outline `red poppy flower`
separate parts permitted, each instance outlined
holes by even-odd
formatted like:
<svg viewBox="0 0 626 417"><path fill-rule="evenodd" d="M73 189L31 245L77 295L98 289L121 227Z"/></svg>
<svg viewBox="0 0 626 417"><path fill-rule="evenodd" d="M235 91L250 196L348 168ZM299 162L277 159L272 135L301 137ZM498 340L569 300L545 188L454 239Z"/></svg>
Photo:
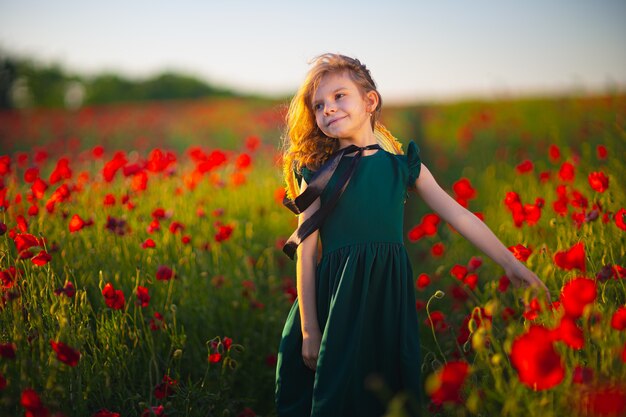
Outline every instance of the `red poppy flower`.
<svg viewBox="0 0 626 417"><path fill-rule="evenodd" d="M620 278L626 278L626 268L623 267L619 265L615 265L613 268L614 274L614 276L617 280L618 276Z"/></svg>
<svg viewBox="0 0 626 417"><path fill-rule="evenodd" d="M523 205L523 211L524 219L528 225L533 225L537 223L541 216L541 207L538 205L528 204Z"/></svg>
<svg viewBox="0 0 626 417"><path fill-rule="evenodd" d="M520 244L516 244L518 245L508 247L508 248L514 255L517 259L525 263L532 252L531 248L526 248L526 247Z"/></svg>
<svg viewBox="0 0 626 417"><path fill-rule="evenodd" d="M133 175L131 183L131 189L134 191L144 191L147 189L148 177L147 172L143 170ZM126 206L132 206L132 203L128 202L130 203ZM128 207L129 209L134 207Z"/></svg>
<svg viewBox="0 0 626 417"><path fill-rule="evenodd" d="M501 315L503 321L507 322L514 317L515 317L516 311L510 307L505 307L502 312Z"/></svg>
<svg viewBox="0 0 626 417"><path fill-rule="evenodd" d="M22 392L20 403L24 408L26 412L26 417L48 417L48 410L44 406L38 394L34 390L30 388L25 388Z"/></svg>
<svg viewBox="0 0 626 417"><path fill-rule="evenodd" d="M477 269L481 266L483 262L481 257L476 256L472 256L468 262L468 266L467 267L469 272L475 271Z"/></svg>
<svg viewBox="0 0 626 417"><path fill-rule="evenodd" d="M56 353L58 360L72 367L77 365L80 358L80 352L70 347L62 342L56 342L53 340L51 338L49 342L52 348Z"/></svg>
<svg viewBox="0 0 626 417"><path fill-rule="evenodd" d="M606 159L607 155L608 155L607 148L603 145L598 145L596 148L597 155L598 159L602 160Z"/></svg>
<svg viewBox="0 0 626 417"><path fill-rule="evenodd" d="M573 372L573 377L572 381L577 384L586 384L590 382L593 378L593 369L588 367L577 365Z"/></svg>
<svg viewBox="0 0 626 417"><path fill-rule="evenodd" d="M158 329L160 328L165 329L166 327L165 320L164 322L164 317L159 312L155 312L150 320L149 325L152 331L160 330Z"/></svg>
<svg viewBox="0 0 626 417"><path fill-rule="evenodd" d="M517 165L516 170L521 174L526 173L532 171L534 166L531 160L525 160L524 161Z"/></svg>
<svg viewBox="0 0 626 417"><path fill-rule="evenodd" d="M259 146L261 141L259 137L255 135L250 135L252 136L247 137L245 141L245 146L249 151L254 152Z"/></svg>
<svg viewBox="0 0 626 417"><path fill-rule="evenodd" d="M20 231L20 232L25 233L28 231L28 223L23 215L18 215L17 217L16 215L16 220L17 226Z"/></svg>
<svg viewBox="0 0 626 417"><path fill-rule="evenodd" d="M48 187L47 183L39 178L35 179L31 187L31 191L33 195L36 199L42 199L46 190L48 189Z"/></svg>
<svg viewBox="0 0 626 417"><path fill-rule="evenodd" d="M438 225L440 221L439 216L433 213L425 215L422 219L420 225L422 228L425 235L431 236L436 234Z"/></svg>
<svg viewBox="0 0 626 417"><path fill-rule="evenodd" d="M116 413L108 410L109 409L101 409L97 411L90 417L120 417L120 413Z"/></svg>
<svg viewBox="0 0 626 417"><path fill-rule="evenodd" d="M423 273L421 273L418 277L415 284L417 289L422 290L427 287L430 283L431 282L430 278L427 274Z"/></svg>
<svg viewBox="0 0 626 417"><path fill-rule="evenodd" d="M457 197L466 200L472 199L476 196L476 192L467 178L461 178L453 184L453 189Z"/></svg>
<svg viewBox="0 0 626 417"><path fill-rule="evenodd" d="M478 277L477 274L467 274L463 279L463 281L470 289L475 290L478 281Z"/></svg>
<svg viewBox="0 0 626 417"><path fill-rule="evenodd" d="M561 155L559 147L555 145L550 145L549 150L549 155L550 159L554 162L558 161Z"/></svg>
<svg viewBox="0 0 626 417"><path fill-rule="evenodd" d="M24 233L20 234L16 234L13 240L17 250L18 254L27 250L33 247L39 246L43 246L41 241L36 237L31 234Z"/></svg>
<svg viewBox="0 0 626 417"><path fill-rule="evenodd" d="M174 221L170 224L169 228L170 232L175 234L177 232L185 229L185 227L182 223L175 221Z"/></svg>
<svg viewBox="0 0 626 417"><path fill-rule="evenodd" d="M415 242L422 238L425 234L424 230L421 224L419 224L410 229L408 233L408 238L411 242Z"/></svg>
<svg viewBox="0 0 626 417"><path fill-rule="evenodd" d="M71 219L69 225L69 230L72 234L73 233L80 230L84 227L85 223L83 219L78 215L74 214Z"/></svg>
<svg viewBox="0 0 626 417"><path fill-rule="evenodd" d="M439 242L434 244L433 245L431 248L431 252L432 256L437 257L439 257L443 255L445 248L443 244L444 243Z"/></svg>
<svg viewBox="0 0 626 417"><path fill-rule="evenodd" d="M11 161L11 157L7 155L4 155L0 156L0 176L3 176L11 172L11 166L10 168Z"/></svg>
<svg viewBox="0 0 626 417"><path fill-rule="evenodd" d="M143 410L141 417L165 417L165 410L163 405L158 405L160 406L152 406Z"/></svg>
<svg viewBox="0 0 626 417"><path fill-rule="evenodd" d="M92 150L92 155L97 159L101 158L104 152L104 150L103 146L99 145L96 145Z"/></svg>
<svg viewBox="0 0 626 417"><path fill-rule="evenodd" d="M274 192L274 202L275 200L278 204L282 205L283 200L286 195L286 189L283 187L279 187L281 188L277 188Z"/></svg>
<svg viewBox="0 0 626 417"><path fill-rule="evenodd" d="M501 292L505 292L508 288L511 282L507 276L505 275L504 275L500 277L499 281L498 290Z"/></svg>
<svg viewBox="0 0 626 417"><path fill-rule="evenodd" d="M537 298L536 297L532 299L528 305L525 305L525 311L523 315L526 319L531 321L536 319L541 311L541 306L539 303Z"/></svg>
<svg viewBox="0 0 626 417"><path fill-rule="evenodd" d="M160 230L160 224L158 220L154 219L146 229L148 233L153 233L156 231Z"/></svg>
<svg viewBox="0 0 626 417"><path fill-rule="evenodd" d="M138 286L136 290L137 304L138 304L142 307L146 307L149 305L150 297L148 293L148 288L142 286Z"/></svg>
<svg viewBox="0 0 626 417"><path fill-rule="evenodd" d="M153 248L156 246L154 240L150 238L147 238L142 244L142 248L146 249L147 248Z"/></svg>
<svg viewBox="0 0 626 417"><path fill-rule="evenodd" d="M58 203L68 200L71 194L71 191L67 184L63 184L57 188L50 197L47 201L45 205L46 209L49 213L53 212L56 205Z"/></svg>
<svg viewBox="0 0 626 417"><path fill-rule="evenodd" d="M198 171L204 174L205 173L210 171L221 165L226 162L227 158L225 153L218 150L214 150L208 155L204 156L205 160L199 163L197 167ZM196 156L201 157L201 155L199 154Z"/></svg>
<svg viewBox="0 0 626 417"><path fill-rule="evenodd" d="M15 359L16 355L16 349L15 344L11 343L0 343L0 357L7 359Z"/></svg>
<svg viewBox="0 0 626 417"><path fill-rule="evenodd" d="M257 415L250 407L246 407L236 416L239 417L256 417Z"/></svg>
<svg viewBox="0 0 626 417"><path fill-rule="evenodd" d="M424 322L424 324L430 327L434 327L435 331L440 332L444 331L448 328L448 324L446 323L444 314L440 311L437 310L430 312L430 314Z"/></svg>
<svg viewBox="0 0 626 417"><path fill-rule="evenodd" d="M429 387L428 393L432 401L435 405L441 405L445 403L462 403L461 390L469 373L469 363L462 361L451 361L435 372L434 376L435 382L434 387Z"/></svg>
<svg viewBox="0 0 626 417"><path fill-rule="evenodd" d="M124 152L119 151L114 154L112 159L104 165L102 172L103 177L106 182L111 182L118 170L126 165L128 161L127 160Z"/></svg>
<svg viewBox="0 0 626 417"><path fill-rule="evenodd" d="M211 363L215 363L219 362L221 358L221 354L219 353L211 353L208 358L209 362Z"/></svg>
<svg viewBox="0 0 626 417"><path fill-rule="evenodd" d="M511 359L513 367L516 369L520 382L535 390L543 390L551 388L561 383L565 374L565 370L561 358L555 350L552 341L551 331L539 325L531 325L528 331L515 339L512 345L511 352Z"/></svg>
<svg viewBox="0 0 626 417"><path fill-rule="evenodd" d="M161 149L155 148L150 153L148 157L146 164L146 169L152 172L162 172L175 163L177 159L175 154L168 150L165 154Z"/></svg>
<svg viewBox="0 0 626 417"><path fill-rule="evenodd" d="M111 206L115 205L116 201L115 196L112 194L107 194L104 199L103 204L106 206Z"/></svg>
<svg viewBox="0 0 626 417"><path fill-rule="evenodd" d="M54 290L55 295L61 295L62 293L71 298L72 297L74 296L76 291L74 286L73 283L68 281L66 285L63 287L58 288Z"/></svg>
<svg viewBox="0 0 626 417"><path fill-rule="evenodd" d="M597 417L620 417L626 415L626 386L612 383L602 383L602 384L589 387L585 385L585 389L578 392L574 397L575 403L573 408L578 409L581 415Z"/></svg>
<svg viewBox="0 0 626 417"><path fill-rule="evenodd" d="M222 341L223 345L227 352L229 350L232 344L232 338L231 338L224 336L223 340Z"/></svg>
<svg viewBox="0 0 626 417"><path fill-rule="evenodd" d="M154 394L157 399L162 399L168 397L174 393L174 389L177 385L178 382L167 375L164 375L161 383L156 386L154 390Z"/></svg>
<svg viewBox="0 0 626 417"><path fill-rule="evenodd" d="M452 276L459 280L463 280L463 279L467 273L468 272L466 267L461 265L456 264L458 265L453 266L450 272Z"/></svg>
<svg viewBox="0 0 626 417"><path fill-rule="evenodd" d="M454 284L455 285L451 285L450 290L454 299L457 301L461 302L465 301L469 298L469 294L468 293L462 286Z"/></svg>
<svg viewBox="0 0 626 417"><path fill-rule="evenodd" d="M64 179L70 179L72 176L72 171L69 166L69 158L60 158L57 163L55 168L51 174L49 180L50 184L54 184Z"/></svg>
<svg viewBox="0 0 626 417"><path fill-rule="evenodd" d="M47 264L52 258L51 257L46 251L42 250L41 250L37 255L31 258L31 262L36 265L38 266L42 266Z"/></svg>
<svg viewBox="0 0 626 417"><path fill-rule="evenodd" d="M24 181L28 183L33 183L38 177L39 179L39 168L37 167L31 167L26 170L24 174Z"/></svg>
<svg viewBox="0 0 626 417"><path fill-rule="evenodd" d="M5 270L0 271L0 284L3 288L7 289L12 287L15 283L18 276L18 271L13 266Z"/></svg>
<svg viewBox="0 0 626 417"><path fill-rule="evenodd" d="M238 156L235 161L235 166L237 169L241 169L249 167L251 163L251 157L247 153L243 153L239 155Z"/></svg>
<svg viewBox="0 0 626 417"><path fill-rule="evenodd" d="M594 280L582 277L578 277L571 280L565 284L561 292L560 299L567 315L575 319L581 316L585 307L594 302L597 294L596 282Z"/></svg>
<svg viewBox="0 0 626 417"><path fill-rule="evenodd" d="M574 319L566 315L562 317L559 325L553 331L553 336L554 340L560 340L567 344L570 347L576 349L580 349L584 347L584 337L582 329L578 327Z"/></svg>
<svg viewBox="0 0 626 417"><path fill-rule="evenodd" d="M105 302L108 307L112 309L122 309L125 304L125 300L124 295L122 290L116 290L111 283L107 283L103 288L102 293L105 299Z"/></svg>
<svg viewBox="0 0 626 417"><path fill-rule="evenodd" d="M586 270L584 242L579 242L571 247L570 249L563 251L559 251L555 254L554 259L557 266L566 270L577 269L583 272L587 271Z"/></svg>
<svg viewBox="0 0 626 417"><path fill-rule="evenodd" d="M175 278L175 275L171 268L165 265L160 265L156 273L156 279L158 280L167 281L173 278Z"/></svg>
<svg viewBox="0 0 626 417"><path fill-rule="evenodd" d="M626 209L622 208L615 214L615 223L617 227L625 231L626 231Z"/></svg>
<svg viewBox="0 0 626 417"><path fill-rule="evenodd" d="M608 189L609 183L609 178L602 172L593 172L588 175L588 181L592 189L600 193L604 192Z"/></svg>
<svg viewBox="0 0 626 417"><path fill-rule="evenodd" d="M228 239L231 235L233 230L233 227L228 225L220 225L218 231L215 236L215 241L220 242L221 242Z"/></svg>
<svg viewBox="0 0 626 417"><path fill-rule="evenodd" d="M615 329L619 331L626 329L626 306L620 306L614 313L612 316L611 322L611 326Z"/></svg>
<svg viewBox="0 0 626 417"><path fill-rule="evenodd" d="M575 177L575 171L574 167L571 163L567 162L564 162L561 166L561 167L558 174L561 180L564 181L573 181Z"/></svg>

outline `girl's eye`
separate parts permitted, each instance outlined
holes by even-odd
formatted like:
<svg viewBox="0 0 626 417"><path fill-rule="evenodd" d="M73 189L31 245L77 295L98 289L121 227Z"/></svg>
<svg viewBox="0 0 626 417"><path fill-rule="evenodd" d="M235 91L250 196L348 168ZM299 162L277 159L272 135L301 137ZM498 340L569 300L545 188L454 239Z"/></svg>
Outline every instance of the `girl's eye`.
<svg viewBox="0 0 626 417"><path fill-rule="evenodd" d="M321 104L317 104L314 106L314 110L319 110L321 108Z"/></svg>
<svg viewBox="0 0 626 417"><path fill-rule="evenodd" d="M337 95L335 96L337 99L342 97L346 94L341 93L337 93L339 94L335 94Z"/></svg>

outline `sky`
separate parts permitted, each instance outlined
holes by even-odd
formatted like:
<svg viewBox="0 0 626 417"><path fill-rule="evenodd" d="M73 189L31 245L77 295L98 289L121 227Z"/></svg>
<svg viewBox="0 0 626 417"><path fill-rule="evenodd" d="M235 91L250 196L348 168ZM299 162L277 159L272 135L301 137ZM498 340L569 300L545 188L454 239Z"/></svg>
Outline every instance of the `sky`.
<svg viewBox="0 0 626 417"><path fill-rule="evenodd" d="M110 70L133 79L145 78L167 70L179 71L238 91L280 96L294 93L304 78L312 58L325 52L335 52L357 58L369 68L385 102L447 101L462 98L511 96L572 91L582 94L613 89L626 90L626 1L622 0L492 0L424 0L402 1L391 0L297 1L264 0L194 1L189 0L71 1L0 0L0 51L33 58L42 63L59 63L70 72L92 75Z"/></svg>

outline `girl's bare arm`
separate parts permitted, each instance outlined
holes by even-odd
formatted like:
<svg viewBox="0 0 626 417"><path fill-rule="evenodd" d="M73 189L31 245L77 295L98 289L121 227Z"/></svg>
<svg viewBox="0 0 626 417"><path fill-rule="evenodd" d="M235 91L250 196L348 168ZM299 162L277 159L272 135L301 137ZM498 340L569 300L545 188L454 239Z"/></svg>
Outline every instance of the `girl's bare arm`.
<svg viewBox="0 0 626 417"><path fill-rule="evenodd" d="M320 333L319 323L317 319L316 296L315 279L317 256L317 244L319 232L320 231L316 230L304 239L297 249L297 294L298 294L302 333L305 336L311 333ZM320 200L318 197L307 209L298 216L298 227L314 213L320 208ZM307 186L306 181L302 179L301 193Z"/></svg>
<svg viewBox="0 0 626 417"><path fill-rule="evenodd" d="M546 286L538 277L519 262L486 225L472 213L459 204L447 193L440 187L424 164L422 164L419 177L415 181L416 191L426 203L432 209L462 235L502 267L509 278L518 286L522 284L541 287L545 292L549 301L550 299L549 291Z"/></svg>

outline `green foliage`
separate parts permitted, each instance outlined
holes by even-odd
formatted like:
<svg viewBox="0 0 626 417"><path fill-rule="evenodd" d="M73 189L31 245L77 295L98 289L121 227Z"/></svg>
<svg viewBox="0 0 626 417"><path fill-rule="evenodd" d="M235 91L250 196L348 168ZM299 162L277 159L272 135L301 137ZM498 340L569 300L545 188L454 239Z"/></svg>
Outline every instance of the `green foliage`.
<svg viewBox="0 0 626 417"><path fill-rule="evenodd" d="M282 253L280 244L293 230L296 219L281 204L282 180L274 160L281 113L265 103L226 99L212 102L182 103L170 108L132 108L132 117L116 119L115 106L97 107L79 113L82 129L74 131L73 116L50 117L50 123L29 124L37 133L28 138L28 130L2 130L12 162L4 180L10 207L0 218L10 228L16 227L18 214L26 217L29 233L45 238L45 250L53 257L47 265L35 266L28 258L20 259L9 232L0 237L0 271L15 266L23 272L13 288L1 288L0 294L19 293L16 299L4 299L0 308L0 343L15 343L17 359L0 358L0 373L9 383L0 393L0 415L22 414L19 398L23 388L34 387L50 411L89 416L101 408L136 416L149 406L163 405L168 416L238 415L247 406L260 415L273 415L274 362L284 321L292 302L288 291L295 289L295 265ZM404 143L410 138L418 141L424 162L448 191L460 177L467 177L478 192L468 203L469 211L482 213L486 223L508 247L519 243L533 249L525 264L545 282L556 300L564 283L576 276L594 277L606 264L626 266L626 235L611 216L625 204L624 96L600 98L427 106L385 109L385 123ZM600 280L597 300L580 319L586 346L579 350L556 344L568 371L563 382L551 390L533 391L521 383L510 361L511 344L531 323L521 315L532 294L521 290L498 291L502 268L487 259L477 271L479 283L473 291L450 275L453 265L466 265L479 251L445 224L439 225L437 234L406 243L415 274L428 273L433 282L415 296L429 308L419 310L424 376L432 375L443 363L459 356L471 363L471 372L463 388L463 401L430 414L458 416L483 415L572 415L573 367L581 364L593 369L598 379L626 379L626 367L616 351L626 343L625 334L610 328L611 313L626 302L625 279ZM48 159L39 163L41 178L47 182L59 156L69 156L73 175L67 183L75 185L70 200L58 203L52 214L43 207L59 184L52 185L45 193L36 216L27 216L31 184L24 182L24 171L34 163L32 148L48 150ZM119 172L110 184L101 179L104 166L120 148L132 163L144 162L156 146L174 150L177 160L172 170L149 172L146 190L133 186L133 176ZM573 206L565 217L553 211L560 164L565 161L576 161L576 177L568 186L581 192L609 216L575 226ZM516 191L524 204L546 199L538 223L516 227L502 200L508 191ZM227 163L193 180L197 166L187 152L191 146L210 151L219 148L228 153ZM563 270L554 264L554 254L580 241L585 243L587 271ZM430 211L414 193L406 203L406 234ZM48 340L62 341L82 354L75 368L58 360ZM472 333L464 344L457 340L464 318L477 308L493 316L492 326L480 326L475 317L466 326ZM124 293L124 308L116 311L106 306L102 291L107 282ZM602 194L591 189L586 176L597 170L609 175L609 189ZM166 375L178 382L165 398L157 399L154 392ZM448 327L440 332L425 321L436 310L443 312ZM405 416L404 397L389 398L389 416ZM119 235L105 228L109 217L126 221L126 233ZM50 133L54 124L66 127L63 137L76 136L79 143L59 141ZM70 233L68 225L74 214L95 224ZM534 322L553 327L557 320L545 306ZM252 133L263 139L257 151L247 150L242 143ZM150 302L145 308L136 303L138 286L148 287ZM159 206L167 213L158 230L147 231ZM162 264L174 270L175 279L159 281L155 273ZM232 235L219 243L215 238L220 225L232 225ZM514 167L525 159L533 160L533 171L521 175ZM69 281L77 288L74 297L54 293ZM563 153L558 161L549 160L547 146L557 144ZM246 152L253 160L250 168L237 167L236 158ZM432 244L443 243L446 249L441 258L430 255ZM105 144L105 157L96 159L90 151L97 144ZM604 144L610 153L607 159L598 159L595 146ZM460 286L467 299L460 302L453 297L452 286ZM517 311L512 322L501 318L506 306ZM18 151L28 154L28 164L17 163ZM103 205L105 194L113 194L116 204ZM156 242L156 248L141 247L148 237ZM178 221L185 229L172 232L168 227ZM538 180L543 171L552 173L548 182ZM215 352L221 355L215 363L208 360ZM146 142L134 140L143 133ZM119 106L125 115L130 107ZM226 337L233 339L228 350Z"/></svg>

